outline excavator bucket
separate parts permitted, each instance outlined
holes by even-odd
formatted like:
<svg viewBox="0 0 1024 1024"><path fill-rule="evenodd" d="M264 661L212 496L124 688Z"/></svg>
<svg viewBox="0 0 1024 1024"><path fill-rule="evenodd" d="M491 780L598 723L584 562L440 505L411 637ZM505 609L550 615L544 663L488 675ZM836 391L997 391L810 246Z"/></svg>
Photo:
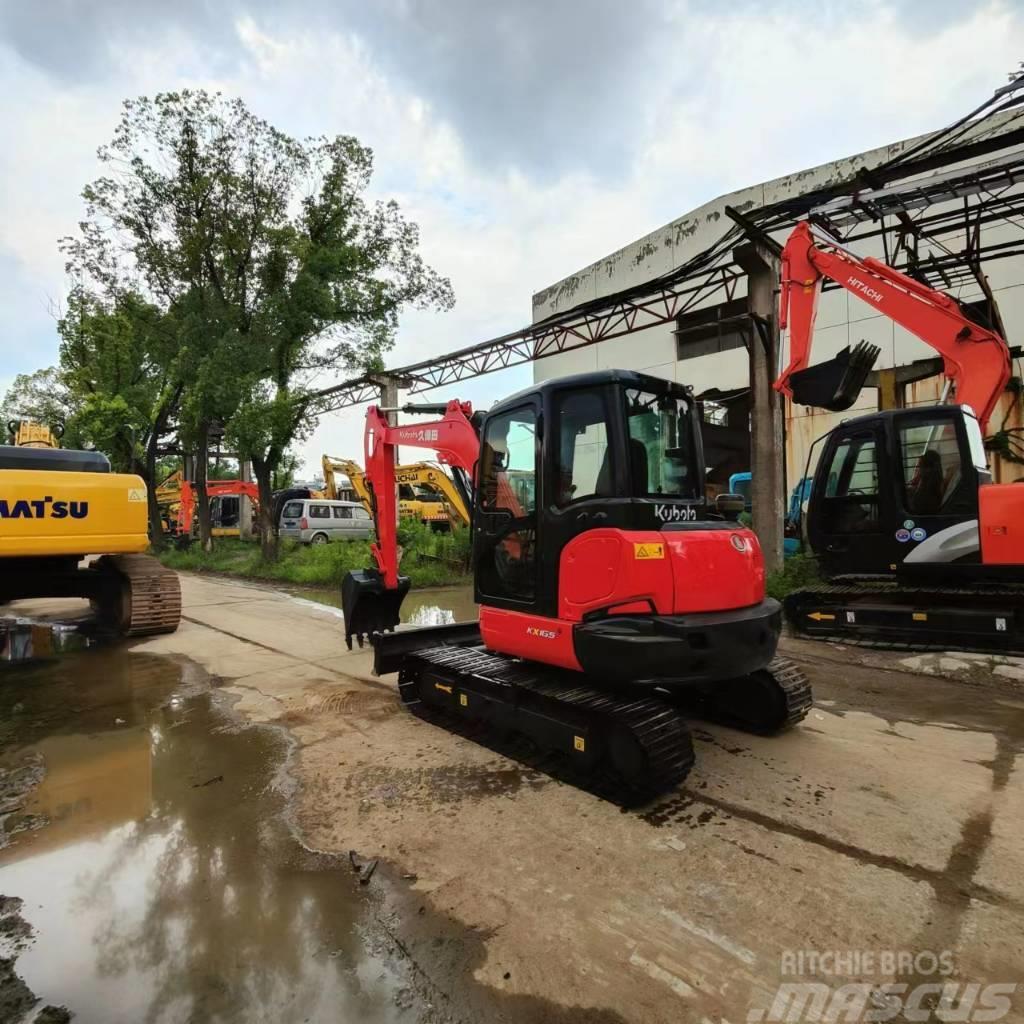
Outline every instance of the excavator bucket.
<svg viewBox="0 0 1024 1024"><path fill-rule="evenodd" d="M789 381L793 399L796 403L836 412L847 410L855 403L881 351L879 347L862 340L852 348L848 347L831 359L792 374Z"/></svg>
<svg viewBox="0 0 1024 1024"><path fill-rule="evenodd" d="M348 649L352 650L352 639L354 635L361 647L365 637L393 630L400 623L400 607L410 587L410 579L406 576L399 576L396 589L387 589L379 572L373 569L348 572L342 582L342 604L345 623L345 638Z"/></svg>

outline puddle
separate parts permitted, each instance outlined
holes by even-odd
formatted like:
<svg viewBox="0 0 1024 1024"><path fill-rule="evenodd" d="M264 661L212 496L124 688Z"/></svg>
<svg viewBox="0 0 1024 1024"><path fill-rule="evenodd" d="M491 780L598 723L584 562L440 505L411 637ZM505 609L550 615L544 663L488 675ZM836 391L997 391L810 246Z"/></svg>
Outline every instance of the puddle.
<svg viewBox="0 0 1024 1024"><path fill-rule="evenodd" d="M444 625L456 622L476 621L479 609L473 600L473 589L467 586L412 589L402 603L401 618L402 623L420 626ZM287 591L295 596L336 608L341 608L340 590L321 588L305 588Z"/></svg>
<svg viewBox="0 0 1024 1024"><path fill-rule="evenodd" d="M254 1021L409 1021L415 1013L403 962L393 960L368 923L373 891L361 889L348 861L308 852L293 838L282 816L289 785L282 771L288 742L278 731L240 726L210 689L206 675L190 663L109 649L96 649L25 667L0 669L0 894L24 900L20 913L35 935L17 956L15 970L40 1003L68 1007L77 1022Z"/></svg>

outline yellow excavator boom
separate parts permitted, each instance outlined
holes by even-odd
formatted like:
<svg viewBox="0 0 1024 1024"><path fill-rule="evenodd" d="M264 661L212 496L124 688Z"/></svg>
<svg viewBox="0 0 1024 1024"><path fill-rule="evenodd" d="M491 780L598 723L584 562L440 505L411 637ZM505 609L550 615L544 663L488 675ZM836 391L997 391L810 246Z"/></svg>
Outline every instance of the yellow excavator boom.
<svg viewBox="0 0 1024 1024"><path fill-rule="evenodd" d="M470 515L465 502L449 476L439 465L428 463L395 466L396 480L401 492L413 496L399 499L399 515L406 517L414 517L429 525L469 525ZM356 497L372 515L371 496L363 469L354 461L323 455L322 464L327 498L334 499L341 497L341 490L337 485L336 473L343 473L349 480ZM434 501L417 495L417 491L435 496Z"/></svg>

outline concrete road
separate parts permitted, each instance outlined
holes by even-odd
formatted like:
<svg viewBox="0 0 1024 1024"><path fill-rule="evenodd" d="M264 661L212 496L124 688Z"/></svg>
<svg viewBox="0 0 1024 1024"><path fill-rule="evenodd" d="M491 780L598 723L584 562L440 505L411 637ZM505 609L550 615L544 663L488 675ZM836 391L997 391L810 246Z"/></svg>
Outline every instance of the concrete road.
<svg viewBox="0 0 1024 1024"><path fill-rule="evenodd" d="M801 728L770 740L695 722L698 764L682 790L639 812L625 812L409 716L400 708L392 679L372 679L367 653L347 653L337 612L273 592L214 579L185 576L185 619L178 633L136 646L139 651L187 655L221 678L244 716L286 728L295 739L293 816L309 846L381 858L381 878L374 884L381 922L418 968L425 993L444 1016L473 1021L770 1021L780 982L811 983L854 994L895 980L911 994L922 984L1024 982L1024 694L1013 668L996 678L985 659L917 660L800 642L785 644L815 685L817 706ZM1008 1013L987 1019L1024 1019L1024 983ZM790 1019L815 1020L810 1003ZM927 1008L936 997L921 990L916 997Z"/></svg>

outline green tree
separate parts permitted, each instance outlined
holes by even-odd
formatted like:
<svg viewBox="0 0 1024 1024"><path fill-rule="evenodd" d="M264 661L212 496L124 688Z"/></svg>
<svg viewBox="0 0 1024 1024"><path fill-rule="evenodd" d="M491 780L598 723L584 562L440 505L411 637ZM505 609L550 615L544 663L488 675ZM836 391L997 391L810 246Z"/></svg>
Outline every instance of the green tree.
<svg viewBox="0 0 1024 1024"><path fill-rule="evenodd" d="M29 374L18 374L0 404L0 433L6 438L8 424L14 421L25 420L52 427L67 423L74 413L73 399L65 383L61 370L57 367L48 367Z"/></svg>
<svg viewBox="0 0 1024 1024"><path fill-rule="evenodd" d="M161 539L160 516L154 492L160 478L161 446L176 427L175 419L183 387L177 368L175 327L157 306L130 289L105 299L76 286L71 293L66 314L59 321L61 378L74 400L74 412L68 423L68 436L76 445L94 447L108 454L115 470L139 474L148 485L150 530L156 544Z"/></svg>
<svg viewBox="0 0 1024 1024"><path fill-rule="evenodd" d="M111 172L85 188L86 215L77 238L63 240L70 267L113 296L140 284L176 331L175 379L181 383L180 438L196 452L196 480L201 538L208 545L209 519L204 480L212 427L223 423L242 456L251 458L261 495L265 552L273 553L272 479L293 440L310 428L316 405L311 380L326 370L347 370L378 359L391 344L400 310L406 306L448 308L453 302L450 284L427 266L418 253L418 228L403 218L396 203L370 202L364 197L372 172L372 153L349 136L294 140L251 113L242 102L197 90L127 101L112 142L98 153Z"/></svg>

